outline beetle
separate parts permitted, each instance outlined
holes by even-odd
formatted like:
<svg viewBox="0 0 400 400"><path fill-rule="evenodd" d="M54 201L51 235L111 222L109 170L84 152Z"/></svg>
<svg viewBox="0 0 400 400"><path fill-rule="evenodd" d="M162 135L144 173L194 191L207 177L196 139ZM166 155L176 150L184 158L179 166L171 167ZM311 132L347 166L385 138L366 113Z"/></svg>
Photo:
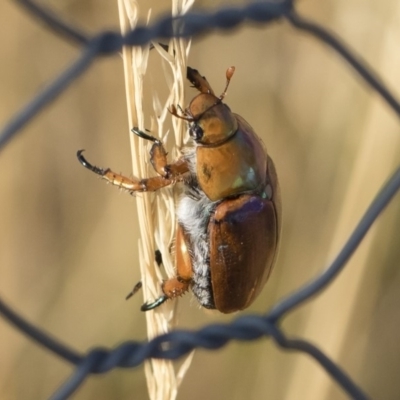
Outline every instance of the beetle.
<svg viewBox="0 0 400 400"><path fill-rule="evenodd" d="M109 170L91 165L82 154L83 150L78 151L77 156L82 165L114 185L126 189L131 193L155 191L181 181L185 189L177 207L177 225L175 243L176 276L161 283L162 295L153 302L143 304L142 311L154 309L169 299L176 298L191 289L199 302L205 308L218 310L223 313L230 313L247 308L256 298L268 279L276 259L280 236L281 218L281 202L279 186L275 167L263 144L252 128L241 116L233 113L223 101L235 70L233 66L226 70L226 87L218 98L206 79L197 70L187 67L187 78L200 93L193 98L185 111L172 105L169 111L173 116L187 121L192 144L182 149L182 156L168 164L166 149L160 140L136 128L132 130L137 136L153 142L150 152L150 161L158 176L143 179L129 178Z"/></svg>

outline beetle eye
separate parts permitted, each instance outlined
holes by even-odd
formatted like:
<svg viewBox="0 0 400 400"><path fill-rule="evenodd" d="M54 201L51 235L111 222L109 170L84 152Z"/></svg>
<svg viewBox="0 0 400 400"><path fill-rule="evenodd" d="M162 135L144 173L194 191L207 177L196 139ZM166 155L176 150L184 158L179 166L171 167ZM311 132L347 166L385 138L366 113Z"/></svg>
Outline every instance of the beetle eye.
<svg viewBox="0 0 400 400"><path fill-rule="evenodd" d="M190 136L196 141L200 140L203 136L203 130L199 125L195 124L194 124L190 127L189 132Z"/></svg>

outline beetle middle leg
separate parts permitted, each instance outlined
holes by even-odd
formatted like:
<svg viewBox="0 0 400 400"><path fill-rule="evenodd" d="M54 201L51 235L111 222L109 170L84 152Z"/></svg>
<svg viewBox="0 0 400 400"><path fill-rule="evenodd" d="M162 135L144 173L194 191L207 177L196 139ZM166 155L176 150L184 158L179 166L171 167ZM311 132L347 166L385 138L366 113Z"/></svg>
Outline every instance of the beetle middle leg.
<svg viewBox="0 0 400 400"><path fill-rule="evenodd" d="M189 239L182 226L178 224L175 243L175 263L177 271L176 276L164 281L161 286L163 294L153 301L144 303L141 307L141 311L149 311L155 309L169 299L172 299L181 296L187 292L192 284L192 278L193 274L191 257L189 253ZM143 282L139 281L125 299L128 299L140 290ZM162 256L158 249L155 253L155 259L159 267L162 263Z"/></svg>
<svg viewBox="0 0 400 400"><path fill-rule="evenodd" d="M164 303L166 300L175 298L181 296L187 292L192 283L193 270L192 269L192 263L188 248L189 239L182 227L178 223L175 246L175 252L177 275L163 282L161 286L163 294L154 301L149 303L144 303L141 308L141 311L148 311L153 309Z"/></svg>

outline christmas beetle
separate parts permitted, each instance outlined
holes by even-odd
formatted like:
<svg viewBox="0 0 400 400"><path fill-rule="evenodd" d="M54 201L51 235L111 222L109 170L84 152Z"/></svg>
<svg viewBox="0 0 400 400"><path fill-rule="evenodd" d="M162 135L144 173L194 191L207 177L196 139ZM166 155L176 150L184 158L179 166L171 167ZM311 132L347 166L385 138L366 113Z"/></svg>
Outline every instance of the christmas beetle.
<svg viewBox="0 0 400 400"><path fill-rule="evenodd" d="M274 164L262 143L250 125L240 116L233 113L223 101L235 68L230 66L226 73L227 82L223 93L217 97L206 79L197 70L187 67L187 78L200 93L193 98L186 111L172 106L170 111L173 116L187 121L193 146L182 149L182 156L172 163L168 163L166 150L160 140L134 128L133 132L140 137L153 142L150 154L150 162L159 176L142 179L131 179L107 169L102 169L92 165L83 157L81 150L76 154L82 165L116 186L126 189L131 193L153 191L178 182L183 182L184 191L177 207L177 227L175 243L176 276L163 282L161 286L162 295L153 302L143 304L142 311L154 309L167 300L180 296L191 288L199 302L205 308L218 310L224 314L247 308L255 299L268 279L276 259L281 227L281 202L277 176Z"/></svg>

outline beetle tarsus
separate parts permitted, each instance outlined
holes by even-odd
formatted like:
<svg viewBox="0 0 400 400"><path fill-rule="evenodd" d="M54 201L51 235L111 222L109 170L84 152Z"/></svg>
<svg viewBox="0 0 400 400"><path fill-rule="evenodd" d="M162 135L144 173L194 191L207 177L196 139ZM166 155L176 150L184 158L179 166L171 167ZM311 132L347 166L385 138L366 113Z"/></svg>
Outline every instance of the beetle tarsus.
<svg viewBox="0 0 400 400"><path fill-rule="evenodd" d="M214 95L214 93L211 87L206 78L199 73L199 71L188 66L187 69L187 79L192 83L193 87L200 91L202 93L210 94Z"/></svg>
<svg viewBox="0 0 400 400"><path fill-rule="evenodd" d="M137 282L135 286L133 288L131 292L129 293L128 294L125 299L127 300L131 298L134 295L142 288L142 282L140 281L138 282Z"/></svg>
<svg viewBox="0 0 400 400"><path fill-rule="evenodd" d="M107 171L108 171L93 165L86 160L86 159L82 154L85 150L83 149L78 151L77 152L77 157L80 163L86 168L99 175L104 176Z"/></svg>
<svg viewBox="0 0 400 400"><path fill-rule="evenodd" d="M127 300L129 299L137 293L142 287L142 281L139 281L128 294L125 299ZM162 255L159 249L155 250L155 260L157 264L158 267L161 267L162 263L163 265Z"/></svg>
<svg viewBox="0 0 400 400"><path fill-rule="evenodd" d="M143 312L152 310L156 308L165 302L169 298L165 295L163 295L161 296L153 302L151 303L144 303L141 307L141 311L143 311Z"/></svg>
<svg viewBox="0 0 400 400"><path fill-rule="evenodd" d="M139 130L138 127L134 127L131 129L132 133L133 133L139 137L146 140L152 141L152 142L161 144L161 141L158 139L152 136L147 134L144 132Z"/></svg>

